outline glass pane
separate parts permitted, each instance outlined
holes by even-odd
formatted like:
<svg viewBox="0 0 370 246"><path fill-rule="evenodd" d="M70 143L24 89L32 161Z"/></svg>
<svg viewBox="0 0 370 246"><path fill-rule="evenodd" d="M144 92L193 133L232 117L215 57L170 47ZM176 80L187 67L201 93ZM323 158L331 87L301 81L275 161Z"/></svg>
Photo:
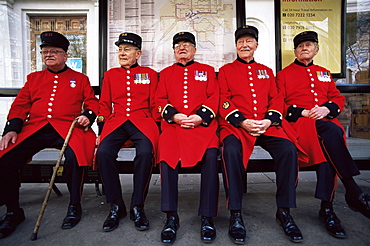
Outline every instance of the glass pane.
<svg viewBox="0 0 370 246"><path fill-rule="evenodd" d="M79 72L87 74L86 73L86 34L68 34L66 35L65 35L70 42L70 45L68 49L68 59L66 63L68 67L69 67ZM39 34L35 36L36 40L36 70L38 71L42 70L46 68L45 64L43 63L41 55L39 55L40 48L39 46L41 42L40 35L41 34Z"/></svg>
<svg viewBox="0 0 370 246"><path fill-rule="evenodd" d="M175 62L172 47L172 38L177 32L184 31L192 32L196 36L197 46L197 52L195 56L195 60L213 66L216 70L224 64L228 62L232 62L236 57L234 47L234 32L236 28L236 1L232 0L210 1L200 1L178 0L174 1L166 0L143 0L139 1L133 0L108 0L108 7L109 12L108 21L108 69L118 65L116 52L118 48L113 44L118 38L119 34L123 32L133 32L140 35L143 40L142 48L143 54L138 63L143 66L149 66L155 70L159 71Z"/></svg>
<svg viewBox="0 0 370 246"><path fill-rule="evenodd" d="M8 115L9 110L14 99L15 98L9 97L0 97L0 136L2 136L2 135L7 118L7 113Z"/></svg>
<svg viewBox="0 0 370 246"><path fill-rule="evenodd" d="M348 137L361 138L366 139L370 139L370 94L352 93L345 93L346 101L344 109L341 113L338 118L345 129Z"/></svg>
<svg viewBox="0 0 370 246"><path fill-rule="evenodd" d="M344 84L369 84L370 72L369 66L370 40L370 3L366 0L352 0L347 2L347 16L346 20L347 24L346 46L347 78L338 80L337 83Z"/></svg>

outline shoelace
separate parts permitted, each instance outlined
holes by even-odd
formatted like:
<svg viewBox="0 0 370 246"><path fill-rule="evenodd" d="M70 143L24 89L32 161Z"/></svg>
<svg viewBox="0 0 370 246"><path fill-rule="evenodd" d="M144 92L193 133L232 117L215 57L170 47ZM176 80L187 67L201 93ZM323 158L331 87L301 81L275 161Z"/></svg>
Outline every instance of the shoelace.
<svg viewBox="0 0 370 246"><path fill-rule="evenodd" d="M165 223L165 227L168 227L162 231L172 231L170 232L175 233L175 220L169 219L167 219L162 222Z"/></svg>
<svg viewBox="0 0 370 246"><path fill-rule="evenodd" d="M369 209L370 205L370 196L367 194L363 194L365 195L360 196L360 200L365 204L366 204L366 205Z"/></svg>
<svg viewBox="0 0 370 246"><path fill-rule="evenodd" d="M14 214L13 212L9 212L5 214L1 220L4 221L10 221L11 220L11 216L15 215Z"/></svg>
<svg viewBox="0 0 370 246"><path fill-rule="evenodd" d="M243 223L241 216L239 214L235 214L234 216L233 214L232 220L233 220L235 221L233 225L234 227L239 228L239 227L242 228L242 226L241 226Z"/></svg>
<svg viewBox="0 0 370 246"><path fill-rule="evenodd" d="M210 220L208 219L203 219L202 224L203 225L202 228L204 230L208 230L206 229L210 230L214 230L214 226L212 226L212 224Z"/></svg>

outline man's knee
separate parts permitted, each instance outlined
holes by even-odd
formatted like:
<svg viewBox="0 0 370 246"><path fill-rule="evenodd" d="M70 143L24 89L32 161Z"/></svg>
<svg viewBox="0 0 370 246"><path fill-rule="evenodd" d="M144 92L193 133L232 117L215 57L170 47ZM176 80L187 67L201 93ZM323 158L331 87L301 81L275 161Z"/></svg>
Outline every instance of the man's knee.
<svg viewBox="0 0 370 246"><path fill-rule="evenodd" d="M316 124L317 130L319 135L322 135L329 134L332 136L340 136L342 139L343 133L343 131L341 127L334 123L329 121L317 121Z"/></svg>
<svg viewBox="0 0 370 246"><path fill-rule="evenodd" d="M151 144L149 145L147 145L136 148L136 156L140 158L152 158L153 156L153 149Z"/></svg>
<svg viewBox="0 0 370 246"><path fill-rule="evenodd" d="M227 155L240 155L241 151L241 144L240 140L235 137L236 136L230 135L224 139L223 144L223 153Z"/></svg>
<svg viewBox="0 0 370 246"><path fill-rule="evenodd" d="M110 155L108 154L112 151L104 145L102 144L100 144L97 150L96 154L97 158L99 158L103 156Z"/></svg>
<svg viewBox="0 0 370 246"><path fill-rule="evenodd" d="M287 154L285 155L290 155L297 156L297 150L296 146L292 143L293 142L287 141L285 145L285 148L283 148L283 153Z"/></svg>

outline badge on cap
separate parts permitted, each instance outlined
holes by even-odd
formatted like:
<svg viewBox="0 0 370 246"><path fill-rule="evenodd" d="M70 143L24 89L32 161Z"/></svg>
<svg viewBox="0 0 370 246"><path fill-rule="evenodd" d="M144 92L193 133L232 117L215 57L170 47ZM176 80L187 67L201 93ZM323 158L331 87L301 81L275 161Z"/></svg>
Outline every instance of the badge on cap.
<svg viewBox="0 0 370 246"><path fill-rule="evenodd" d="M76 86L76 80L75 79L71 79L70 82L70 86L71 88L75 88Z"/></svg>

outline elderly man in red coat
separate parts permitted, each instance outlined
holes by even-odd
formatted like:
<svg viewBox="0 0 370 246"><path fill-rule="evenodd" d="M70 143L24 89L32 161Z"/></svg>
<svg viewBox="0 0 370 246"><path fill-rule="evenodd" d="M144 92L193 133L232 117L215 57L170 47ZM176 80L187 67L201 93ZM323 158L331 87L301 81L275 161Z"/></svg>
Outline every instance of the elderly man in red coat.
<svg viewBox="0 0 370 246"><path fill-rule="evenodd" d="M140 66L137 62L142 53L141 47L142 39L138 34L125 32L121 34L115 43L118 47L118 59L120 67L111 69L105 73L99 105L98 123L99 129L99 142L96 158L105 188L107 203L111 203L111 210L103 225L103 231L112 231L118 227L120 219L126 216L126 207L122 197L122 193L119 175L116 165L117 154L122 146L129 140L135 145L136 153L134 161L134 179L133 190L130 207L130 217L134 222L136 229L141 231L149 229L149 222L144 211L144 203L147 193L152 171L153 162L159 136L159 130L155 120L159 120L159 114L156 109L154 99L158 74L152 68Z"/></svg>
<svg viewBox="0 0 370 246"><path fill-rule="evenodd" d="M248 161L253 150L254 145L258 144L269 152L275 162L276 182L277 186L276 199L277 206L276 219L282 226L285 233L292 242L299 242L303 240L302 234L290 214L290 208L296 207L296 195L295 191L298 171L297 149L287 136L281 125L282 121L283 101L281 96L277 91L274 74L270 68L254 61L254 53L258 46L258 29L252 26L243 26L236 29L235 36L237 58L234 62L227 64L220 68L218 79L220 86L220 104L219 113L220 137L223 148L223 171L224 183L227 199L227 207L230 211L229 237L235 244L244 244L246 232L242 216L242 204L244 180Z"/></svg>
<svg viewBox="0 0 370 246"><path fill-rule="evenodd" d="M332 236L339 238L345 238L346 234L333 210L332 203L337 174L340 178L346 190L345 199L350 208L370 218L370 197L361 190L352 177L358 175L359 171L346 147L345 132L337 117L343 108L345 99L338 90L328 70L320 66L313 64L313 59L319 50L317 32L307 31L294 36L294 52L296 60L277 74L277 85L285 100L285 109L284 114L286 119L293 127L299 136L298 140L300 145L309 156L308 162L300 162L300 166L316 165L317 179L317 185L315 197L322 200L319 216Z"/></svg>
<svg viewBox="0 0 370 246"><path fill-rule="evenodd" d="M78 118L77 123L65 152L64 175L67 179L67 184L70 194L70 202L67 213L62 225L63 230L74 227L80 220L82 211L80 202L82 190L84 166L91 166L94 153L96 134L90 129L85 132L84 128L94 122L98 108L98 101L90 84L88 77L67 67L65 63L68 57L67 52L69 41L60 33L49 31L41 34L41 54L47 69L32 73L27 76L27 81L15 99L9 111L8 118L0 144L0 205L6 204L7 212L0 222L0 238L8 236L15 230L17 225L25 219L24 212L19 203L19 170L35 154L46 147L61 149L73 119ZM84 110L82 114L80 109Z"/></svg>
<svg viewBox="0 0 370 246"><path fill-rule="evenodd" d="M178 198L178 172L180 167L189 167L201 165L201 186L200 203L198 213L201 217L201 241L206 242L211 242L217 237L212 217L217 215L218 194L219 186L217 164L218 138L216 134L217 123L214 119L217 113L219 98L219 89L214 70L211 66L195 62L194 57L196 50L196 44L194 35L188 32L180 32L173 36L173 48L177 62L161 71L159 84L156 95L156 103L163 118L161 125L162 131L159 141L159 155L157 160L160 164L162 187L161 210L167 214L167 219L161 234L161 242L172 244L176 239L176 233L179 226L179 217L177 212Z"/></svg>

